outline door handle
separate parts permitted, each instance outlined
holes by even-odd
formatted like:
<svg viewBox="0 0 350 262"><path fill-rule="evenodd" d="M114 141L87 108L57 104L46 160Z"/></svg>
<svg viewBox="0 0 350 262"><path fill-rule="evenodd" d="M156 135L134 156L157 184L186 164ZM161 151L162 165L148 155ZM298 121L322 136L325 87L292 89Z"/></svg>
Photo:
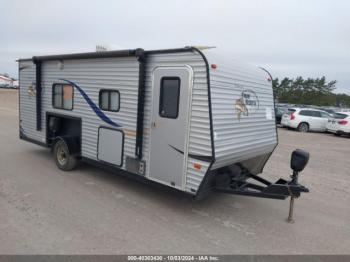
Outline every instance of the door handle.
<svg viewBox="0 0 350 262"><path fill-rule="evenodd" d="M152 123L152 128L155 128L156 126L156 122L154 120Z"/></svg>

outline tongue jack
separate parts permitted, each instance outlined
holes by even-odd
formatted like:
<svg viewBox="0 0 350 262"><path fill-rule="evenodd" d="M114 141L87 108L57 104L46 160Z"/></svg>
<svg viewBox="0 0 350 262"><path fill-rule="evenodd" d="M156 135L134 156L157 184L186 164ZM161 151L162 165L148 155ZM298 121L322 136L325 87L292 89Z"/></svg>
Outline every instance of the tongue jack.
<svg viewBox="0 0 350 262"><path fill-rule="evenodd" d="M288 214L287 222L292 224L293 223L295 222L293 218L293 214L294 204L295 197L293 196L291 196L290 200L289 215Z"/></svg>
<svg viewBox="0 0 350 262"><path fill-rule="evenodd" d="M291 181L289 182L289 186L297 186L298 184L298 178L299 172L300 172L304 169L307 164L309 160L309 153L300 149L297 149L292 152L291 161L291 168L293 171L293 173L291 177ZM292 192L289 187L288 187L290 195L290 199L289 214L287 220L288 223L294 223L293 215L294 207L294 202L295 198L298 198Z"/></svg>

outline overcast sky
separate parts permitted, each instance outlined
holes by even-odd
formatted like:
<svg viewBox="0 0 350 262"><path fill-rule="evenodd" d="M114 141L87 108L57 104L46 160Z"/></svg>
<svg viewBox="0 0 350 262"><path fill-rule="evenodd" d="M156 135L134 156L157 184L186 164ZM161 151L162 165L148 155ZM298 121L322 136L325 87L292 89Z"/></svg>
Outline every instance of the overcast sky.
<svg viewBox="0 0 350 262"><path fill-rule="evenodd" d="M266 68L276 77L320 77L325 75L328 80L338 80L337 91L350 94L350 1L332 0L253 0L245 1L225 0L198 1L152 0L137 1L77 0L0 0L0 23L1 27L0 42L0 73L5 72L16 78L18 74L15 59L36 55L94 51L96 44L103 44L115 49L141 47L145 49L180 47L191 45L213 45L225 51L228 56Z"/></svg>

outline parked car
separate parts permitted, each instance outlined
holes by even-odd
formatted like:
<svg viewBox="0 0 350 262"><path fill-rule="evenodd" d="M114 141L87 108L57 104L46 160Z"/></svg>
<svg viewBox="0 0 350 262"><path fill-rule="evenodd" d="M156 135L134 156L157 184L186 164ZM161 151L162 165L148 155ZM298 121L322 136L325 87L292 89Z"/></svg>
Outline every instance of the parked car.
<svg viewBox="0 0 350 262"><path fill-rule="evenodd" d="M296 109L294 108L287 108L282 115L281 119L281 123L280 123L282 127L289 127L289 123L288 125L287 121L288 123L287 118L291 118L290 117L293 112L295 112ZM284 120L283 122L283 118L285 118Z"/></svg>
<svg viewBox="0 0 350 262"><path fill-rule="evenodd" d="M332 109L321 109L324 111L330 114L331 115L335 114L336 112Z"/></svg>
<svg viewBox="0 0 350 262"><path fill-rule="evenodd" d="M277 106L276 108L275 106L275 114L276 124L281 124L282 115L287 111L287 108L283 107L281 107Z"/></svg>
<svg viewBox="0 0 350 262"><path fill-rule="evenodd" d="M315 131L324 132L326 131L326 127L329 119L333 117L326 112L321 110L308 108L291 108L284 114L283 114L281 122L282 126L291 128L296 129L301 132Z"/></svg>
<svg viewBox="0 0 350 262"><path fill-rule="evenodd" d="M340 135L338 136L345 134L350 136L350 112L337 112L339 113L335 113L333 118L328 120L327 126L326 127L328 132L334 133L336 135Z"/></svg>
<svg viewBox="0 0 350 262"><path fill-rule="evenodd" d="M316 109L327 112L329 115L330 113L330 115L332 118L335 113L336 113L333 109L325 108L314 108Z"/></svg>

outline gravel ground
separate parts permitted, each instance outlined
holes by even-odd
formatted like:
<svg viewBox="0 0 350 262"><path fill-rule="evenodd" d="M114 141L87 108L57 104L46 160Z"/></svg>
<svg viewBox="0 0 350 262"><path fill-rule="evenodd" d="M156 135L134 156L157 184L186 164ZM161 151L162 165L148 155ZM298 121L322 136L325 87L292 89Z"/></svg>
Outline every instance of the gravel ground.
<svg viewBox="0 0 350 262"><path fill-rule="evenodd" d="M279 145L266 166L264 176L272 180L282 177L287 178L291 173L289 165L291 151L296 148L303 148L311 153L310 163L300 177L300 182L310 188L311 193L305 194L296 201L295 224L289 224L285 222L288 211L288 201L262 199L220 194L213 194L202 202L195 202L181 193L170 192L149 186L84 164L74 172L63 172L57 169L49 151L36 145L19 140L18 135L18 103L17 90L0 90L0 250L0 254L133 254L137 253L154 254L318 254L350 254L350 139L326 134L309 133L305 134L283 129L279 129Z"/></svg>

